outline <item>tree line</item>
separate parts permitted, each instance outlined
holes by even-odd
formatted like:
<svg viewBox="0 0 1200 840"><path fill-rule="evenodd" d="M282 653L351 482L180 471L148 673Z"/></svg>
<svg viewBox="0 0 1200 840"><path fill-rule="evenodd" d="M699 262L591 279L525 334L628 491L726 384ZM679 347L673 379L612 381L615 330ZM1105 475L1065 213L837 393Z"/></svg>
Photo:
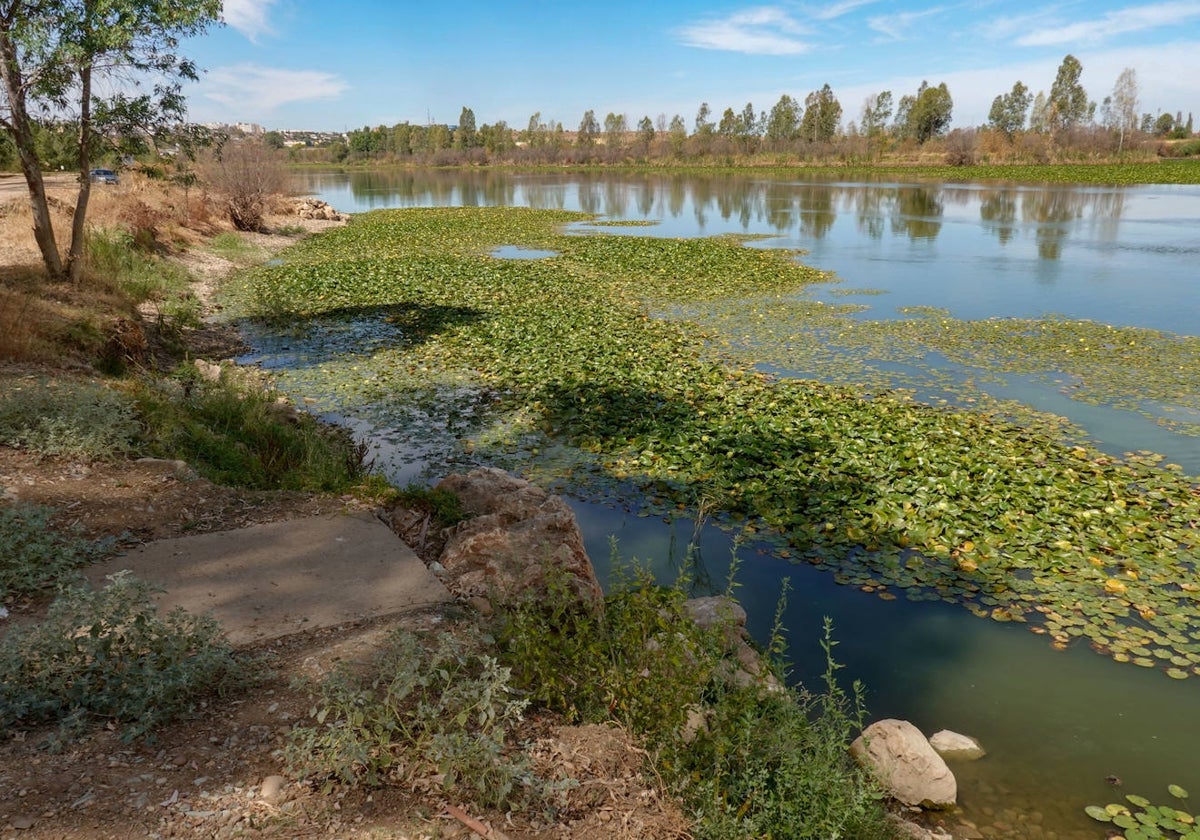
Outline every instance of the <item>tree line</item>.
<svg viewBox="0 0 1200 840"><path fill-rule="evenodd" d="M392 126L365 127L349 132L344 144L335 144L326 152L332 161L407 159L436 163L609 163L659 159L718 159L770 154L869 162L894 153L921 154L933 140L951 163L973 163L977 156L1042 159L1075 155L1122 155L1147 140L1186 139L1193 135L1192 115L1141 112L1136 71L1128 67L1118 77L1112 91L1098 105L1081 85L1082 64L1072 55L1066 55L1049 89L1035 94L1021 80L995 97L985 125L950 132L954 100L945 82L933 85L923 81L916 91L896 98L891 90L868 95L854 118L846 121L844 107L828 83L800 100L785 93L770 109L758 110L749 102L739 109L728 107L719 115L704 101L689 124L681 114L645 116L633 124L625 114L586 112L572 129L534 113L523 128L504 123L478 124L473 109L463 106L456 125L400 123Z"/></svg>

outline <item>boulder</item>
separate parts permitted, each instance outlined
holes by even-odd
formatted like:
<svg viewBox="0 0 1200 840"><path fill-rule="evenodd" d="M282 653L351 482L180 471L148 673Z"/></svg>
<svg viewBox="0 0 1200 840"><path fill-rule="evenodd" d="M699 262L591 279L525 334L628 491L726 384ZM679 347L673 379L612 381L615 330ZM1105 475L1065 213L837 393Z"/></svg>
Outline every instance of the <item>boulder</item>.
<svg viewBox="0 0 1200 840"><path fill-rule="evenodd" d="M347 219L346 215L340 213L326 202L313 198L302 198L295 203L295 214L302 219L318 220L343 221Z"/></svg>
<svg viewBox="0 0 1200 840"><path fill-rule="evenodd" d="M892 719L885 719L869 725L850 747L851 754L862 764L872 769L887 793L904 805L929 809L943 809L955 807L958 788L954 775L923 734L910 722Z"/></svg>
<svg viewBox="0 0 1200 840"><path fill-rule="evenodd" d="M593 608L600 608L604 599L573 513L563 500L526 481L497 469L476 469L465 475L448 476L436 488L456 493L469 517L451 530L438 561L445 570L445 581L451 590L462 597L485 596L494 603L549 589L553 576L563 573L574 594Z"/></svg>
<svg viewBox="0 0 1200 840"><path fill-rule="evenodd" d="M929 741L934 750L945 759L964 761L976 760L985 756L986 752L975 738L947 730L941 730L930 737Z"/></svg>

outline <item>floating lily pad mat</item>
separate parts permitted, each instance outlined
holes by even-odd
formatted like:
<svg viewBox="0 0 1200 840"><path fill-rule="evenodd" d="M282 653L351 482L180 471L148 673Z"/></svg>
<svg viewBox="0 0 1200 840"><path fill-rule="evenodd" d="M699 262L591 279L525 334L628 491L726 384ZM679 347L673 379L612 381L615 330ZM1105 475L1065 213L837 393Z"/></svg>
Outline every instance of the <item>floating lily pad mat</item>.
<svg viewBox="0 0 1200 840"><path fill-rule="evenodd" d="M733 353L738 318L776 319L784 341L821 352L810 334L846 329L837 319L858 305L803 302L798 293L831 277L801 264L795 252L745 247L746 237L673 239L597 233L564 234L564 226L589 218L573 213L505 208L440 208L374 212L291 248L283 265L258 268L241 276L230 302L238 313L282 325L298 344L341 320L378 321L375 338L343 353L314 355L284 374L286 383L345 415L391 416L397 429L452 412L436 422L454 458L535 468L539 479L641 499L662 509L703 505L778 541L781 554L827 567L842 581L881 593L952 601L996 621L1025 622L1059 646L1085 642L1113 658L1183 677L1200 673L1200 575L1197 570L1200 487L1180 471L1164 468L1152 452L1119 459L1059 435L1056 427L991 410L953 410L925 405L903 395L767 375L755 365L765 359ZM1006 367L1092 345L1131 364L1148 363L1141 351L1185 363L1196 350L1183 338L1060 321L958 323L934 311L913 313L887 341L912 329L919 344L945 332L935 349ZM1177 402L1197 393L1192 373L1156 369L1142 378L1146 399ZM495 260L487 254L500 244L556 251L557 257L534 261ZM1111 370L1102 377L1110 391L1136 395L1138 380ZM1071 368L1084 377L1100 362L1091 360Z"/></svg>

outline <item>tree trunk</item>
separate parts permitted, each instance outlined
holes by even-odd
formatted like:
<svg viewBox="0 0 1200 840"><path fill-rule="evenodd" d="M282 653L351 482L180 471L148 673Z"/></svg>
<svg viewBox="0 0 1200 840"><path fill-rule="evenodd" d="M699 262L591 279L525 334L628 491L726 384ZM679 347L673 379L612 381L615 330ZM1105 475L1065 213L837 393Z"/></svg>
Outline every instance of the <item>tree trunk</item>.
<svg viewBox="0 0 1200 840"><path fill-rule="evenodd" d="M81 94L80 101L81 108L80 114L78 146L79 190L72 220L72 231L67 264L67 272L72 282L76 283L80 281L85 260L86 224L86 214L90 196L90 157L91 123L90 108L92 73L91 64L85 64L80 71Z"/></svg>
<svg viewBox="0 0 1200 840"><path fill-rule="evenodd" d="M22 77L15 46L8 33L0 33L0 72L5 88L9 109L9 125L29 191L35 239L41 252L46 270L51 279L61 279L65 274L55 237L41 169L37 158L30 120L26 108L25 85Z"/></svg>

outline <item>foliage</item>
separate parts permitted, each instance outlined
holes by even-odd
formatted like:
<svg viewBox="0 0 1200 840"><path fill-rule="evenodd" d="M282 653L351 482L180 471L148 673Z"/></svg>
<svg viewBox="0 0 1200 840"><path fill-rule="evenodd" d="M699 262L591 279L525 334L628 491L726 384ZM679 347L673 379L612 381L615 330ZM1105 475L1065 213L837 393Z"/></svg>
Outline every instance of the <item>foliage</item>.
<svg viewBox="0 0 1200 840"><path fill-rule="evenodd" d="M1125 797L1126 803L1112 803L1105 806L1092 805L1084 809L1088 816L1099 822L1111 824L1123 832L1120 836L1128 840L1156 840L1160 838L1177 838L1181 840L1200 840L1200 830L1196 815L1169 805L1153 805L1146 797L1130 794ZM1168 786L1168 793L1183 805L1188 797L1188 792L1180 786L1173 784Z"/></svg>
<svg viewBox="0 0 1200 840"><path fill-rule="evenodd" d="M511 730L520 720L527 701L515 699L507 668L500 667L494 657L479 650L479 645L444 633L429 647L415 635L399 628L389 636L377 660L362 674L344 666L313 688L316 702L310 712L313 724L293 728L287 755L291 770L303 777L348 784L381 785L390 778L427 779L456 798L468 798L484 806L506 809L539 802L551 788L532 773L523 755L515 752L509 741Z"/></svg>
<svg viewBox="0 0 1200 840"><path fill-rule="evenodd" d="M177 336L182 328L199 326L199 303L190 290L190 277L184 268L156 257L138 246L132 234L119 229L108 230L93 229L88 236L86 253L88 273L120 290L135 304L151 303L157 311L157 324L160 329Z"/></svg>
<svg viewBox="0 0 1200 840"><path fill-rule="evenodd" d="M33 202L35 235L48 274L57 279L65 273L78 280L82 268L91 158L103 144L114 142L123 153L141 150L147 137L186 116L181 83L198 79L195 65L175 52L181 39L201 33L218 20L221 6L219 0L113 0L103 3L65 0L54 3L11 3L0 23L0 71L7 107L0 115L0 126L12 135ZM80 185L73 216L71 242L65 271L56 243L37 154L34 120L39 113L62 113L73 109L75 113L68 135L75 136ZM152 93L141 93L139 83L152 78Z"/></svg>
<svg viewBox="0 0 1200 840"><path fill-rule="evenodd" d="M838 130L843 109L829 85L825 84L820 90L810 93L806 99L803 117L801 122L800 131L805 140L811 143L827 143L833 140Z"/></svg>
<svg viewBox="0 0 1200 840"><path fill-rule="evenodd" d="M707 723L690 742L675 741L659 758L666 778L695 816L695 836L701 840L719 840L749 837L858 838L864 839L893 837L893 830L884 817L883 797L865 770L857 767L847 754L846 745L863 726L862 688L856 683L851 697L837 683L830 624L827 618L823 646L828 660L823 693L813 694L802 689L766 693L752 687L719 686L707 707Z"/></svg>
<svg viewBox="0 0 1200 840"><path fill-rule="evenodd" d="M404 507L429 513L436 523L443 528L454 526L467 518L462 506L461 498L454 492L442 489L430 488L420 485L412 484L395 492L394 497L396 502Z"/></svg>
<svg viewBox="0 0 1200 840"><path fill-rule="evenodd" d="M879 394L791 379L774 380L753 368L768 352L733 360L728 354L737 333L714 325L710 313L737 309L763 321L779 307L812 319L819 344L828 308L797 299L798 290L826 276L798 264L787 251L747 248L743 238L680 240L611 234L564 235L556 229L578 215L494 208L377 212L293 248L284 265L259 269L242 278L241 306L287 319L308 318L315 339L323 322L350 313L377 339L348 358L326 355L294 374L306 393L326 395L331 407L393 418L407 400L426 399L432 373L485 389L500 401L473 413L474 430L457 433L472 458L540 470L597 496L643 496L674 507L707 496L721 510L786 543L778 551L837 571L839 580L925 599L946 599L999 621L1027 621L1059 645L1083 638L1105 654L1186 677L1200 666L1200 584L1194 566L1200 503L1192 481L1146 456L1117 460L1064 437L1047 421L1020 424L1000 407L954 412L916 403L901 393ZM1032 330L1030 352L1065 355L1065 340L1090 347L1081 325L1057 326L1050 320L1012 331ZM497 260L487 255L500 243L552 250L559 255L547 260ZM980 324L947 330L967 352L976 332L997 334L1013 325ZM813 339L788 319L775 333L800 348ZM1126 352L1141 365L1140 333ZM568 445L575 456L553 461Z"/></svg>
<svg viewBox="0 0 1200 840"><path fill-rule="evenodd" d="M0 392L0 444L28 449L41 455L99 459L112 459L130 451L138 431L138 423L134 404L128 397L93 381L28 377L2 377Z"/></svg>
<svg viewBox="0 0 1200 840"><path fill-rule="evenodd" d="M279 401L278 394L256 382L242 381L226 373L216 382L200 380L190 368L177 379L143 383L135 393L145 427L141 441L142 447L160 457L184 460L212 482L256 489L279 489L345 492L363 479L367 469L364 463L365 449L343 428L328 425Z"/></svg>
<svg viewBox="0 0 1200 840"><path fill-rule="evenodd" d="M681 588L656 587L647 571L639 570L635 577L606 598L603 612L593 612L577 600L566 576L550 576L550 590L503 608L497 621L497 637L503 663L511 670L514 685L527 693L534 704L562 713L570 721L596 722L613 719L651 743L670 737L685 724L688 708L700 703L720 656L720 631L704 631L690 620L683 606L686 596Z"/></svg>
<svg viewBox="0 0 1200 840"><path fill-rule="evenodd" d="M1010 138L1024 127L1027 114L1031 105L1032 97L1027 87L1021 82L1017 81L1010 92L1006 94L998 95L993 101L989 114L989 125L1002 132Z"/></svg>
<svg viewBox="0 0 1200 840"><path fill-rule="evenodd" d="M13 628L0 643L0 728L26 727L55 721L71 731L96 718L124 723L126 740L151 733L154 728L188 711L203 694L230 687L245 677L213 618L192 616L179 609L159 617L150 587L121 573L98 592L74 587L54 601L45 620L33 626Z"/></svg>
<svg viewBox="0 0 1200 840"><path fill-rule="evenodd" d="M1047 103L1049 128L1053 130L1069 130L1084 123L1090 116L1091 107L1086 91L1080 82L1082 71L1082 64L1073 55L1067 54L1057 70L1056 78L1051 87Z"/></svg>
<svg viewBox="0 0 1200 840"><path fill-rule="evenodd" d="M73 531L63 531L52 526L53 509L39 506L15 505L0 508L0 604L13 598L33 595L50 587L65 584L77 569L101 558L111 551L111 540L94 541L83 538Z"/></svg>

